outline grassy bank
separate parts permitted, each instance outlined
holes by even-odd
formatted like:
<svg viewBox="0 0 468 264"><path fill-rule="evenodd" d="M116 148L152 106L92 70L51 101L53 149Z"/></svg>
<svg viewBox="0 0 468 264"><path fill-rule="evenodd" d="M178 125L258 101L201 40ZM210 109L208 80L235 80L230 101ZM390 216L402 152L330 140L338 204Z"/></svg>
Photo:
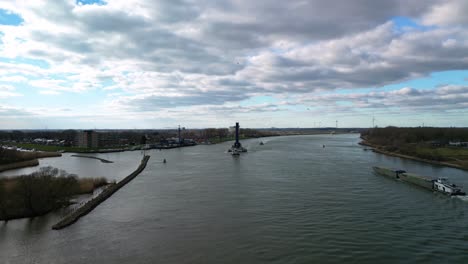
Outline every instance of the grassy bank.
<svg viewBox="0 0 468 264"><path fill-rule="evenodd" d="M86 178L80 179L75 175L50 167L45 167L32 174L0 179L0 220L6 220L19 218L39 216L69 204L69 201L72 196L80 194L91 193L95 189L108 184L106 178Z"/></svg>
<svg viewBox="0 0 468 264"><path fill-rule="evenodd" d="M362 143L372 146L375 151L386 154L403 157L446 166L450 166L463 169L468 169L468 148L460 146L454 146L452 142L464 142L468 141L468 128L445 128L423 127L409 128L387 127L385 128L376 128L370 129L361 133L361 137L364 141Z"/></svg>
<svg viewBox="0 0 468 264"><path fill-rule="evenodd" d="M36 159L31 160L23 161L0 165L0 172L16 169L28 167L31 167L39 165L39 161Z"/></svg>
<svg viewBox="0 0 468 264"><path fill-rule="evenodd" d="M50 157L60 157L62 153L44 151L44 152L33 151L29 152L24 151L20 151L9 149L0 148L0 165L5 164L36 159Z"/></svg>
<svg viewBox="0 0 468 264"><path fill-rule="evenodd" d="M37 159L41 158L52 157L60 157L62 153L52 152L35 152L37 151L31 152L20 151L9 149L5 149L0 147L0 172L8 170L22 168L24 167L37 166L39 163Z"/></svg>
<svg viewBox="0 0 468 264"><path fill-rule="evenodd" d="M418 146L407 146L400 149L396 148L392 146L385 146L374 144L364 139L361 144L372 147L375 152L387 155L410 159L433 164L444 166L452 167L465 170L468 170L468 149L452 148L434 148Z"/></svg>

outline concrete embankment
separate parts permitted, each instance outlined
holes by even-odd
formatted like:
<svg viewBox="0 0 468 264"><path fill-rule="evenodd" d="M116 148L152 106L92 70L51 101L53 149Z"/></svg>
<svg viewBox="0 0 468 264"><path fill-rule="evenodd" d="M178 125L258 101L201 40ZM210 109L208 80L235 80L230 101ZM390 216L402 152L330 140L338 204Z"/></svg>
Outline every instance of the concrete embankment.
<svg viewBox="0 0 468 264"><path fill-rule="evenodd" d="M56 224L52 226L52 229L57 230L62 229L74 223L81 217L87 214L100 204L110 197L121 188L132 180L139 174L143 171L146 166L150 156L146 155L143 158L140 164L136 170L132 173L119 182L115 184L111 185L101 192L99 195L85 203L84 205L78 208L66 216Z"/></svg>
<svg viewBox="0 0 468 264"><path fill-rule="evenodd" d="M73 157L77 157L86 158L99 160L104 163L113 163L113 161L108 160L96 157L91 156L79 155L70 155Z"/></svg>
<svg viewBox="0 0 468 264"><path fill-rule="evenodd" d="M34 160L30 160L12 163L1 165L0 166L0 172L16 169L28 167L31 167L39 165L39 161L36 159L32 159Z"/></svg>

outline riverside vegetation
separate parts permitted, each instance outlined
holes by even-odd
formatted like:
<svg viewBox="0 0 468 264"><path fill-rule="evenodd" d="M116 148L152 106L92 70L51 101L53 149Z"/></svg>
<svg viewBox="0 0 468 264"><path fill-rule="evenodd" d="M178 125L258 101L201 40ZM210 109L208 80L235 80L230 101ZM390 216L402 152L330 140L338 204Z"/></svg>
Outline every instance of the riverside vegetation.
<svg viewBox="0 0 468 264"><path fill-rule="evenodd" d="M463 146L454 146L449 143L453 142L468 142L468 128L439 128L425 127L409 128L387 127L385 128L376 128L370 129L361 133L361 137L364 141L361 143L374 147L379 151L384 151L392 154L403 155L423 160L464 169L468 169L468 148Z"/></svg>
<svg viewBox="0 0 468 264"><path fill-rule="evenodd" d="M35 166L39 164L37 158L54 157L58 157L62 155L60 153L52 152L36 152L38 151L31 152L19 151L11 149L8 149L0 147L0 172L6 170L24 167L31 166Z"/></svg>
<svg viewBox="0 0 468 264"><path fill-rule="evenodd" d="M92 193L95 189L108 184L108 181L104 178L79 178L73 174L69 174L65 171L50 167L43 167L31 174L18 176L14 177L0 178L0 220L6 220L43 215L51 211L70 204L70 199L75 195L88 193Z"/></svg>

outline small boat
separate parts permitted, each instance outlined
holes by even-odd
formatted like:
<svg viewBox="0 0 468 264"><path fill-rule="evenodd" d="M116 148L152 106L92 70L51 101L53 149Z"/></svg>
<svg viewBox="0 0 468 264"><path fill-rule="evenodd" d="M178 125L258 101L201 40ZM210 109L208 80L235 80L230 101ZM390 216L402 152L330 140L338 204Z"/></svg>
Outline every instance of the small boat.
<svg viewBox="0 0 468 264"><path fill-rule="evenodd" d="M264 145L264 142L262 141L261 140L260 145Z"/></svg>
<svg viewBox="0 0 468 264"><path fill-rule="evenodd" d="M236 149L233 149L229 152L231 152L231 155L235 156L239 156L240 155L240 151Z"/></svg>
<svg viewBox="0 0 468 264"><path fill-rule="evenodd" d="M462 191L461 188L454 184L451 184L448 180L447 178L439 178L434 181L434 190L453 196L454 195L465 195L465 192Z"/></svg>

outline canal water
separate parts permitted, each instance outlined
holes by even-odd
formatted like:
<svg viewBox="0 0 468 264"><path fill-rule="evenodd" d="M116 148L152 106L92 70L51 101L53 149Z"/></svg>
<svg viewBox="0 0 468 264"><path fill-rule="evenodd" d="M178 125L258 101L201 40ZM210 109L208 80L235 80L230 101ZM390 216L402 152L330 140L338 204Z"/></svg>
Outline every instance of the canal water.
<svg viewBox="0 0 468 264"><path fill-rule="evenodd" d="M146 152L152 156L146 170L108 200L70 227L59 231L51 230L51 226L61 217L61 211L37 218L0 222L0 263L332 263L468 263L468 202L438 194L374 174L371 166L386 166L434 177L443 176L468 188L468 172L390 157L363 150L357 134L262 138L266 145L259 145L260 138L243 141L249 152L235 158L225 152L232 143L199 146L159 151L153 150ZM120 180L136 168L142 156L140 151L95 155L115 162L102 164L99 160L72 157L67 153L62 158L41 159L41 166L51 165L85 177L94 176ZM31 172L34 167L0 174L0 177Z"/></svg>

